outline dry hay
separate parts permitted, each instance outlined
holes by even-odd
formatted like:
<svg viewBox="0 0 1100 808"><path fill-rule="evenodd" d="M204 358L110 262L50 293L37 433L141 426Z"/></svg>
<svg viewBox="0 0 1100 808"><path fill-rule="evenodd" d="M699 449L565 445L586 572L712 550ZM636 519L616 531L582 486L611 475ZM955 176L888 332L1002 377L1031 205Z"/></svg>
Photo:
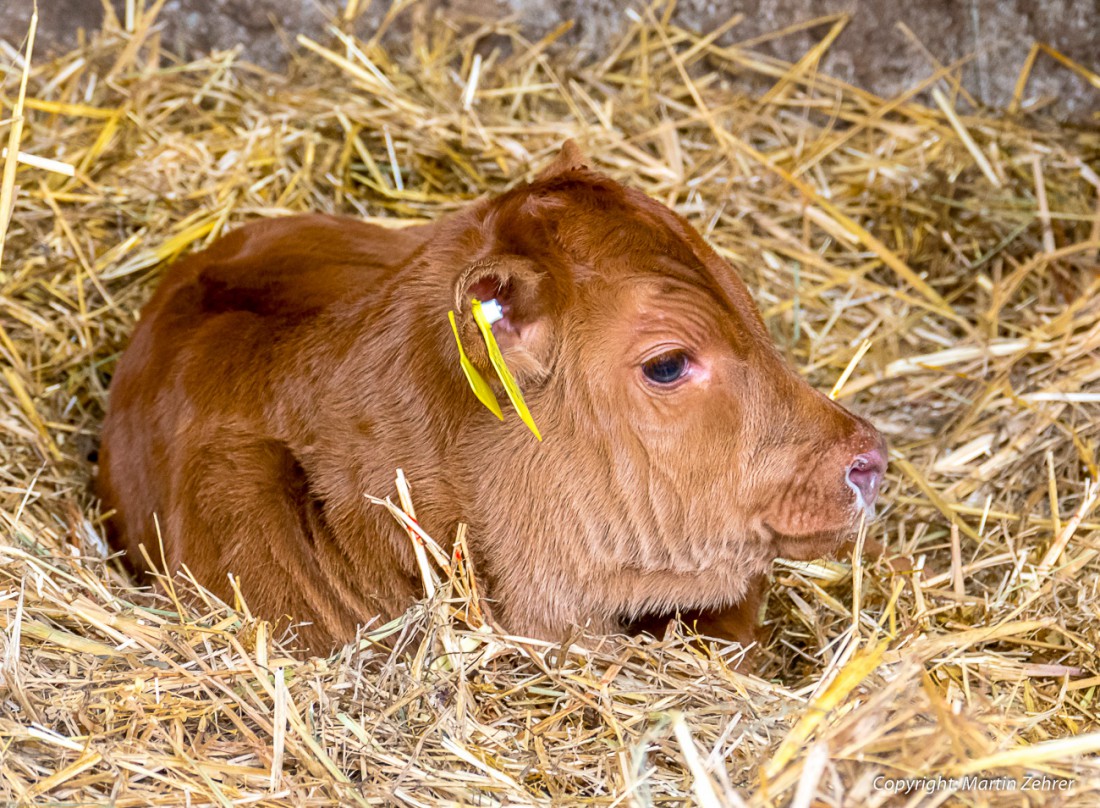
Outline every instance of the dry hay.
<svg viewBox="0 0 1100 808"><path fill-rule="evenodd" d="M824 19L822 44L793 65L758 55L752 42L722 48L648 14L599 62L578 65L502 25L470 32L423 20L394 48L334 37L327 47L307 41L286 76L262 73L227 51L186 65L161 52L152 16L137 14L129 31L111 25L74 53L30 63L22 134L13 131L25 59L5 46L1 132L12 137L28 164L7 163L0 212L13 211L0 265L0 559L0 799L15 804L543 804L656 805L1095 804L1099 790L1100 525L1096 505L1100 346L1100 136L1032 118L970 113L953 66L930 65L930 77L902 98L880 99L816 71L841 18ZM733 672L734 649L714 645L706 654L678 633L656 640L593 639L553 649L465 623L441 594L389 630L430 629L387 662L367 641L326 660L295 661L267 626L218 602L177 600L186 580L158 598L137 590L103 559L99 513L87 487L110 372L140 307L168 260L247 220L308 210L345 212L386 222L433 217L529 176L570 135L578 138L600 169L678 208L745 274L777 339L814 383L876 420L893 445L885 515L869 532L916 566L777 563L759 677ZM875 787L876 776L1006 777L979 789L899 796ZM1004 791L1030 773L1069 778L1068 791ZM738 89L748 80L766 88L753 96ZM1069 64L1096 87L1098 76Z"/></svg>

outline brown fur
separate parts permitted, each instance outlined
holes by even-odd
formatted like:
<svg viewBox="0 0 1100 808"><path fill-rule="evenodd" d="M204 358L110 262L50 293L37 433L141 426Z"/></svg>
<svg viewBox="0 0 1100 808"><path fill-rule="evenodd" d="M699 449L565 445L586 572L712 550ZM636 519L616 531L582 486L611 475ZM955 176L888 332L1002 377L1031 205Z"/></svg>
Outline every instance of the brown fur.
<svg viewBox="0 0 1100 808"><path fill-rule="evenodd" d="M409 540L389 514L364 497L392 493L395 468L407 471L422 525L445 545L459 522L469 523L471 551L498 621L516 633L557 639L571 623L610 633L643 616L683 610L706 616L705 625L732 639L751 640L762 580L776 555L806 559L833 551L851 536L859 511L844 475L856 454L882 449L876 430L808 386L779 356L742 281L683 219L649 198L588 169L576 147L568 143L557 161L532 182L427 225L392 231L345 218L314 215L260 221L232 232L208 249L173 266L145 310L114 378L101 451L100 489L118 545L137 563L140 543L157 548L156 514L170 571L186 566L214 593L229 597L228 573L235 574L254 614L310 621L303 639L316 650L350 639L361 622L398 615L422 593ZM502 299L507 317L493 328L546 440L539 444L508 407L502 424L475 399L462 375L446 312L456 310L466 351L487 378L494 378L470 314L470 297ZM658 389L642 376L641 365L660 345L681 345L692 355L692 376L673 389Z"/></svg>

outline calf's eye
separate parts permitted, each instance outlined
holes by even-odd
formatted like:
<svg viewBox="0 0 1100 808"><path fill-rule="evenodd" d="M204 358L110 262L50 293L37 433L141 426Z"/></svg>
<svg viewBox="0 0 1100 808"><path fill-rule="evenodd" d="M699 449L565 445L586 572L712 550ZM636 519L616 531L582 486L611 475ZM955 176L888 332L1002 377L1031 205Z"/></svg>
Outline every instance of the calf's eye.
<svg viewBox="0 0 1100 808"><path fill-rule="evenodd" d="M688 358L685 352L677 350L661 354L643 363L643 372L647 379L656 384L663 385L669 385L679 381L688 371Z"/></svg>

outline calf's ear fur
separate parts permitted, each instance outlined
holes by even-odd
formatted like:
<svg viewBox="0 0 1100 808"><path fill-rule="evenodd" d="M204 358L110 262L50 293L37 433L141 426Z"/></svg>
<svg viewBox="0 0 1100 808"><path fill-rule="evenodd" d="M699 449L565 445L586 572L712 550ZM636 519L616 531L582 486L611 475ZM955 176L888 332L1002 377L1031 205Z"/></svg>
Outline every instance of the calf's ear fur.
<svg viewBox="0 0 1100 808"><path fill-rule="evenodd" d="M536 181L546 180L570 171L589 168L588 160L578 145L570 139L564 142L559 153L554 160L537 175Z"/></svg>
<svg viewBox="0 0 1100 808"><path fill-rule="evenodd" d="M493 376L485 342L473 319L471 308L471 299L482 301L495 300L501 305L503 318L492 325L492 331L510 371L521 386L541 381L548 375L555 330L551 316L549 276L533 261L520 256L502 255L477 261L464 269L456 281L454 305L462 342L471 361L487 377Z"/></svg>

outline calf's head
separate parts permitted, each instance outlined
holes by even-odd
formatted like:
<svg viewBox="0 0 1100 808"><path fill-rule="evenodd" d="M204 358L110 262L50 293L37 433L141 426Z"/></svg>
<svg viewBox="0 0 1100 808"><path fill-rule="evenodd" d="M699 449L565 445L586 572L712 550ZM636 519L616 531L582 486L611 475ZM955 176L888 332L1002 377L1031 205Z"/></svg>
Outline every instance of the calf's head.
<svg viewBox="0 0 1100 808"><path fill-rule="evenodd" d="M749 575L776 556L815 558L838 548L873 509L887 463L882 438L870 424L818 393L790 369L777 351L743 282L686 221L650 198L590 170L575 147L568 143L556 161L533 182L483 204L472 229L459 238L466 261L453 282L463 339L476 365L489 366L469 314L469 299L498 299L505 315L492 328L546 438L540 446L515 418L502 427L485 411L481 429L466 438L487 464L507 467L486 475L481 499L503 501L521 513L532 513L539 542L554 544L562 531L575 534L589 558L577 559L574 547L555 555L584 565L600 557L620 569L704 574L720 564L755 564ZM578 515L570 525L557 521L566 510Z"/></svg>

